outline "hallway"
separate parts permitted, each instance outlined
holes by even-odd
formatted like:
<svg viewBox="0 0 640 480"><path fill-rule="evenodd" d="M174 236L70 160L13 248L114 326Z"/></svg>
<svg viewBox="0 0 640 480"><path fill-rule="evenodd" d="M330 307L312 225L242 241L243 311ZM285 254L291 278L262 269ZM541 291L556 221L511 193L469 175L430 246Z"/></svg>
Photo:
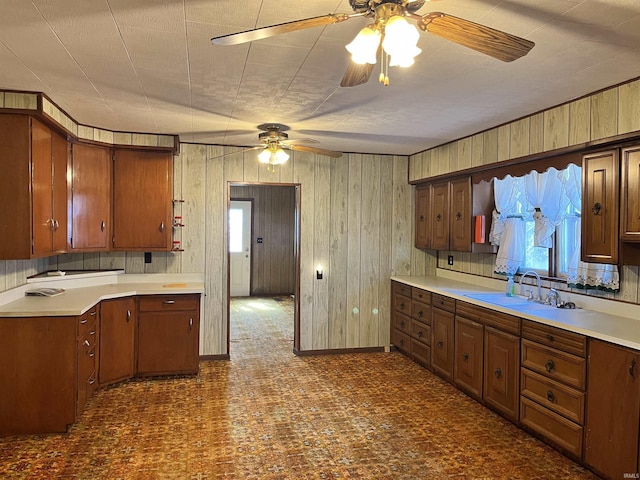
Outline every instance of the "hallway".
<svg viewBox="0 0 640 480"><path fill-rule="evenodd" d="M67 434L0 439L0 478L7 479L317 479L593 479L593 475L488 410L398 353L351 354L299 357L292 354L293 323L291 299L251 298L232 300L232 311L242 313L243 322L232 316L230 361L202 362L198 377L132 381L96 392L81 419Z"/></svg>

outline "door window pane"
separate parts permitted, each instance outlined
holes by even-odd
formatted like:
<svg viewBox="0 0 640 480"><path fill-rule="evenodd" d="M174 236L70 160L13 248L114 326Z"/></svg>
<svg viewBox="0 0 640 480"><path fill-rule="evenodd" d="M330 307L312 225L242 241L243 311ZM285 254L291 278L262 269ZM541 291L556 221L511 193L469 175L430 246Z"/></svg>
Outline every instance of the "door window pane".
<svg viewBox="0 0 640 480"><path fill-rule="evenodd" d="M242 209L232 208L229 211L229 253L238 253L243 251L242 238L243 240L243 213Z"/></svg>

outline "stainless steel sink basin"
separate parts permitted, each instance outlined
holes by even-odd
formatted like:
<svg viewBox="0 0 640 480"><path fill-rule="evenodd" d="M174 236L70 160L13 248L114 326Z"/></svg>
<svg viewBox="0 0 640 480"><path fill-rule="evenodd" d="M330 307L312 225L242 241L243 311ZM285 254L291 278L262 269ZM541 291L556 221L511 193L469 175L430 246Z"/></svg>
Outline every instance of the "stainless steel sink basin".
<svg viewBox="0 0 640 480"><path fill-rule="evenodd" d="M513 297L506 296L506 294L502 292L492 292L490 293L480 293L466 294L463 296L473 299L496 305L523 311L546 309L556 308L551 306L527 300L526 297L517 295Z"/></svg>

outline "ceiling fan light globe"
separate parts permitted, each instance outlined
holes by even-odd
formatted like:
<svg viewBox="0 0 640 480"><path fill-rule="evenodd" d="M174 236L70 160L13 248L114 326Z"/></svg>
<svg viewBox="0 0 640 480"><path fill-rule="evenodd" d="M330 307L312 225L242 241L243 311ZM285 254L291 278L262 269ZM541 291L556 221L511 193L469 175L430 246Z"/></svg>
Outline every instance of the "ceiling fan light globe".
<svg viewBox="0 0 640 480"><path fill-rule="evenodd" d="M408 23L404 17L396 16L390 17L385 26L385 36L382 45L385 52L392 57L390 66L408 66L413 64L413 58L421 53L421 49L416 46L420 35L417 29L414 25Z"/></svg>
<svg viewBox="0 0 640 480"><path fill-rule="evenodd" d="M345 46L348 52L351 53L353 62L359 64L375 64L376 60L378 47L380 43L381 35L380 31L369 26L367 26L360 31L351 43Z"/></svg>
<svg viewBox="0 0 640 480"><path fill-rule="evenodd" d="M289 158L289 156L285 151L280 148L273 154L272 153L272 157L275 157L275 162L271 163L277 165L285 163Z"/></svg>
<svg viewBox="0 0 640 480"><path fill-rule="evenodd" d="M413 49L408 49L400 54L395 54L390 56L390 60L389 65L391 66L408 67L414 64L415 58L422 50L416 47L412 48Z"/></svg>
<svg viewBox="0 0 640 480"><path fill-rule="evenodd" d="M262 163L268 164L272 154L271 153L268 149L263 149L258 155L259 162Z"/></svg>

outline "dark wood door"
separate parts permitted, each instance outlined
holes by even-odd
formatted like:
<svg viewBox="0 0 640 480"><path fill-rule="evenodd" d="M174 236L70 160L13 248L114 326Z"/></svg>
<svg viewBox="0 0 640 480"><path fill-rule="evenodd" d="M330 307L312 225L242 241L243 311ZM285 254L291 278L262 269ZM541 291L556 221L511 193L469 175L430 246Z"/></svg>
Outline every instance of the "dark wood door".
<svg viewBox="0 0 640 480"><path fill-rule="evenodd" d="M150 312L140 313L138 319L138 336L137 373L141 375L171 374L184 373L197 373L199 358L198 342L199 334L199 311L184 311L182 312Z"/></svg>
<svg viewBox="0 0 640 480"><path fill-rule="evenodd" d="M68 191L67 174L69 159L69 144L64 137L52 131L51 141L52 163L52 214L53 222L52 253L63 253L67 251L68 240L67 236L68 218Z"/></svg>
<svg viewBox="0 0 640 480"><path fill-rule="evenodd" d="M486 405L496 410L506 417L514 421L518 419L520 364L520 340L517 336L486 326L484 336L484 353L485 357L484 366L484 400Z"/></svg>
<svg viewBox="0 0 640 480"><path fill-rule="evenodd" d="M415 247L423 249L430 248L430 230L429 223L430 215L429 211L430 197L430 188L428 187L417 188L415 194Z"/></svg>
<svg viewBox="0 0 640 480"><path fill-rule="evenodd" d="M110 248L111 216L111 193L112 165L110 149L106 147L78 144L73 146L72 165L72 209L71 238L70 245L73 250L106 250Z"/></svg>
<svg viewBox="0 0 640 480"><path fill-rule="evenodd" d="M116 150L114 159L113 234L113 250L154 251L167 251L171 249L171 224L173 173L172 153L168 152L155 152L132 150Z"/></svg>
<svg viewBox="0 0 640 480"><path fill-rule="evenodd" d="M127 379L133 376L135 372L135 298L128 298L102 301L100 308L100 327L99 382L101 386Z"/></svg>
<svg viewBox="0 0 640 480"><path fill-rule="evenodd" d="M50 129L37 120L32 118L31 133L31 157L32 179L32 254L36 256L51 253L53 246L53 231L54 227L53 210L52 177L52 142Z"/></svg>
<svg viewBox="0 0 640 480"><path fill-rule="evenodd" d="M585 429L585 461L605 477L615 479L623 478L624 474L635 474L638 470L638 463L640 416L640 352L592 339L589 344L587 405Z"/></svg>
<svg viewBox="0 0 640 480"><path fill-rule="evenodd" d="M483 376L483 346L484 342L483 333L484 329L483 325L459 316L455 316L455 347L454 380L456 385L470 395L478 400L482 400Z"/></svg>
<svg viewBox="0 0 640 480"><path fill-rule="evenodd" d="M581 253L583 261L614 264L618 263L619 220L618 183L619 159L617 149L583 156L582 201L582 246Z"/></svg>
<svg viewBox="0 0 640 480"><path fill-rule="evenodd" d="M431 347L432 353L432 367L435 373L448 381L452 381L454 366L454 314L437 308L432 308L432 329L431 327L432 337Z"/></svg>
<svg viewBox="0 0 640 480"><path fill-rule="evenodd" d="M450 222L449 245L450 250L470 252L472 245L472 218L471 177L466 177L461 179L452 180L451 183L450 193L451 197L450 202Z"/></svg>
<svg viewBox="0 0 640 480"><path fill-rule="evenodd" d="M622 167L621 190L621 206L622 210L621 217L622 222L621 229L621 237L623 240L640 242L640 146L622 149Z"/></svg>
<svg viewBox="0 0 640 480"><path fill-rule="evenodd" d="M431 248L437 250L449 250L449 182L432 185L430 202L431 210L431 216L429 222L429 226L431 233Z"/></svg>

